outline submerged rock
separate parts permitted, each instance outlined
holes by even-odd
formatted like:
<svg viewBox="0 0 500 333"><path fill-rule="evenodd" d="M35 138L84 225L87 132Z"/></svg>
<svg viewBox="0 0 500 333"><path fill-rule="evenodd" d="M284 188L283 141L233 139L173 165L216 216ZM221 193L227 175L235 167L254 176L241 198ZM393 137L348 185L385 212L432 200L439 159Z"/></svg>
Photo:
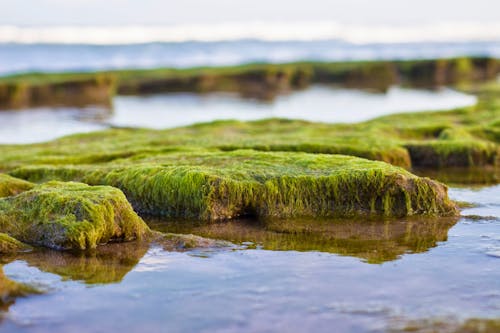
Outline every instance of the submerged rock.
<svg viewBox="0 0 500 333"><path fill-rule="evenodd" d="M103 165L59 166L37 166L21 168L12 173L17 176L35 181L44 181L52 179L81 181L90 184L104 184L121 188L137 211L148 215L174 217L195 218L205 220L224 220L247 215L259 217L324 216L382 215L389 216L429 215L433 216L454 215L458 213L456 206L448 199L446 186L426 178L420 178L403 169L381 162L371 161L351 156L276 152L269 153L246 150L228 152L197 151L145 154Z"/></svg>
<svg viewBox="0 0 500 333"><path fill-rule="evenodd" d="M196 235L190 234L180 234L168 233L154 232L154 236L152 239L153 243L162 246L164 250L169 251L178 251L194 249L205 249L226 248L236 246L232 243L227 241L209 238L201 237Z"/></svg>
<svg viewBox="0 0 500 333"><path fill-rule="evenodd" d="M85 249L94 248L99 244L115 241L126 241L141 238L150 231L142 220L134 211L121 191L115 188L104 186L90 186L79 183L48 182L16 196L0 199L0 230L28 244L58 249Z"/></svg>

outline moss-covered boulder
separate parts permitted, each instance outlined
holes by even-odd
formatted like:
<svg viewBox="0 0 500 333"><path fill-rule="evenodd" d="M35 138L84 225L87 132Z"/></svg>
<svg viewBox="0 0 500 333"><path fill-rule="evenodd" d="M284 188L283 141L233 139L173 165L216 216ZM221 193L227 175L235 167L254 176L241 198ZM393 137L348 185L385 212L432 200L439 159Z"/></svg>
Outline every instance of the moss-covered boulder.
<svg viewBox="0 0 500 333"><path fill-rule="evenodd" d="M4 254L15 253L25 251L27 251L31 249L31 247L3 233L0 233L0 254Z"/></svg>
<svg viewBox="0 0 500 333"><path fill-rule="evenodd" d="M0 174L0 198L16 195L22 192L29 190L33 188L34 184L31 183L24 180L18 179L5 174Z"/></svg>
<svg viewBox="0 0 500 333"><path fill-rule="evenodd" d="M0 230L28 244L59 249L85 249L94 248L99 244L114 241L127 241L143 237L149 230L140 217L137 216L121 191L115 188L104 186L89 186L85 184L73 183L50 182L35 187L16 196L0 199Z"/></svg>
<svg viewBox="0 0 500 333"><path fill-rule="evenodd" d="M455 205L448 199L446 186L426 178L420 178L400 168L384 163L349 156L277 152L269 153L246 150L223 152L198 150L194 151L146 154L102 165L60 166L36 166L20 168L12 172L16 176L37 182L54 179L67 181L75 180L94 185L103 184L121 188L137 211L150 215L215 220L227 219L247 215L262 217L378 215L393 216L424 215L453 215L457 213Z"/></svg>

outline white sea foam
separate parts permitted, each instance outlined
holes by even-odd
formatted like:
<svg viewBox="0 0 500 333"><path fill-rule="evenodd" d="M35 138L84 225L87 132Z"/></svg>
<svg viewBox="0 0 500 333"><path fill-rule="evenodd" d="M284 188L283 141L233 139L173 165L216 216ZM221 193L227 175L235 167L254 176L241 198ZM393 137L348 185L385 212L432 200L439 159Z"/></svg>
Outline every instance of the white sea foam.
<svg viewBox="0 0 500 333"><path fill-rule="evenodd" d="M254 39L266 41L311 41L335 39L358 44L375 43L440 42L487 41L500 41L500 23L457 23L450 22L421 25L393 26L372 25L368 26L342 24L330 22L293 22L281 23L255 22L253 23L225 23L206 25L146 26L62 26L36 27L0 26L0 43L18 43L33 44L38 43L107 45L114 44L132 44L156 42L210 41L226 41L248 39Z"/></svg>

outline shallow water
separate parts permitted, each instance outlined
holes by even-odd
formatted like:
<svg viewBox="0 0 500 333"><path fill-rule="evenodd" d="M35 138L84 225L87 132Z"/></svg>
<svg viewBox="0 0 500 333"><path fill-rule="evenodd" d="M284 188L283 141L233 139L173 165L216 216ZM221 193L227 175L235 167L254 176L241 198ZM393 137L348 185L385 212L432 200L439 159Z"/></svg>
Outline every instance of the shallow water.
<svg viewBox="0 0 500 333"><path fill-rule="evenodd" d="M227 225L183 226L173 222L157 221L151 225L164 230L187 231L233 240L239 247L206 251L168 252L158 247L146 248L120 244L115 256L110 254L113 250L104 250L104 254L75 257L49 251L26 255L5 265L5 272L12 278L36 284L47 290L47 294L18 300L4 316L0 332L77 332L84 326L86 332L126 331L131 332L157 331L180 332L252 332L313 331L378 332L393 328L402 328L408 320L429 319L464 320L468 318L498 318L500 311L500 220L500 185L480 188L451 188L450 193L455 200L472 202L474 206L463 211L464 217L456 221L448 219L383 221L324 221L314 224L306 220L276 224L236 221Z"/></svg>
<svg viewBox="0 0 500 333"><path fill-rule="evenodd" d="M406 89L394 87L383 93L373 93L365 91L343 89L324 86L314 86L309 89L279 96L272 102L267 103L240 98L236 95L215 93L203 95L184 93L176 93L143 97L129 96L115 97L113 110L98 108L54 108L34 109L6 112L0 112L0 143L26 143L47 141L64 135L99 130L110 126L131 127L144 127L158 129L169 128L222 119L255 120L276 117L335 123L345 123L358 122L389 114L397 113L458 108L475 104L477 98L450 89L430 90Z"/></svg>

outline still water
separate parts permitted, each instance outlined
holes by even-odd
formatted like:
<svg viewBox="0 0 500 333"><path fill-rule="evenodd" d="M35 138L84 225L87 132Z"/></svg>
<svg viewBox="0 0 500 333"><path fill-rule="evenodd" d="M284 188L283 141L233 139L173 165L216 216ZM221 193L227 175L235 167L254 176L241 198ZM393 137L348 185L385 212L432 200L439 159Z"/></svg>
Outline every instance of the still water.
<svg viewBox="0 0 500 333"><path fill-rule="evenodd" d="M407 112L450 109L474 105L477 98L446 88L435 90L406 89L399 87L392 87L385 93L376 93L364 91L343 89L324 86L314 86L309 89L279 96L272 102L265 103L241 98L235 95L214 93L204 95L184 93L176 93L141 97L131 96L119 96L114 99L112 110L95 107L81 109L73 108L45 108L0 112L0 143L29 143L46 141L70 134L100 130L111 126L120 127L141 127L159 129L170 128L223 119L254 120L276 117L335 123L345 123L358 122L389 114Z"/></svg>
<svg viewBox="0 0 500 333"><path fill-rule="evenodd" d="M453 199L471 203L457 220L449 219L378 221L299 221L265 222L239 221L201 226L185 221L149 221L155 229L187 232L229 240L236 244L233 248L180 252L168 252L154 246L147 248L129 244L104 247L98 254L77 256L49 251L27 254L4 265L5 274L14 279L35 284L46 290L46 294L17 300L3 315L0 332L79 332L84 326L86 332L311 332L378 332L403 329L409 321L423 319L452 322L475 318L498 318L500 314L500 202L500 186L451 188L450 193Z"/></svg>

